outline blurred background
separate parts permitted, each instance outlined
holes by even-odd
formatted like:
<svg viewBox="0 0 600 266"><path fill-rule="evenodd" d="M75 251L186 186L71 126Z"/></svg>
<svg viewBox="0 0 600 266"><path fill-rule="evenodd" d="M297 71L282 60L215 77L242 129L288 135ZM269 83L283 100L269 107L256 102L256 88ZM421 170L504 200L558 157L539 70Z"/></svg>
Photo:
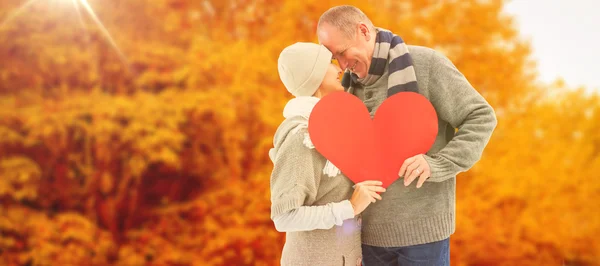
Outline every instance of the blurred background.
<svg viewBox="0 0 600 266"><path fill-rule="evenodd" d="M290 98L278 78L276 63L280 50L297 41L317 41L315 31L320 14L334 5L351 4L361 8L376 24L400 35L407 43L431 47L445 53L495 109L500 122L479 164L457 178L457 232L451 237L452 265L600 265L600 89L598 41L591 40L600 25L591 10L599 10L597 1L472 0L449 1L419 0L327 1L213 0L0 0L0 265L277 265L285 235L276 231L270 219L269 180L272 165L267 155L285 103Z"/></svg>

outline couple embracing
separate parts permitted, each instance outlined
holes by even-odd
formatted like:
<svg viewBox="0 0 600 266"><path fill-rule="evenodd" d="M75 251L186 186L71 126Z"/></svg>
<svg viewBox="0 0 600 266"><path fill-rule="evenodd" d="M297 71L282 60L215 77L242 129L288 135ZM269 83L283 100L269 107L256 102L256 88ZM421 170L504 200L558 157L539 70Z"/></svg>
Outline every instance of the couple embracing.
<svg viewBox="0 0 600 266"><path fill-rule="evenodd" d="M455 232L455 178L458 173L466 171L478 161L497 123L493 109L446 56L430 48L408 45L397 35L385 29L376 27L362 11L352 6L335 6L320 16L316 32L320 43L296 43L284 48L278 59L279 76L288 91L295 97L286 104L283 113L284 119L274 135L274 147L268 152L274 166L270 181L271 195L271 217L277 230L286 233L286 241L282 252L281 265L363 265L367 266L386 265L450 265L450 236ZM434 144L426 154L419 154L404 161L398 174L400 178L385 189L375 176L371 180L355 184L314 148L308 133L308 119L312 109L321 98L333 92L344 90L339 79L343 69L352 73L348 92L362 100L372 117L385 99L399 92L416 92L427 98L435 108L438 118L438 133Z"/></svg>

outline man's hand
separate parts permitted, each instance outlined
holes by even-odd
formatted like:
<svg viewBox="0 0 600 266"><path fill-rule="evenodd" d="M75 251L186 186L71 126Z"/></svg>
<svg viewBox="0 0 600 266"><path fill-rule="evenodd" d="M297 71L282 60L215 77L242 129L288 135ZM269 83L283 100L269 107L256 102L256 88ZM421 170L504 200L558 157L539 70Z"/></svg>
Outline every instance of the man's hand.
<svg viewBox="0 0 600 266"><path fill-rule="evenodd" d="M406 159L400 169L398 174L400 177L404 177L404 185L407 186L411 184L417 177L419 177L416 188L420 188L422 186L426 179L431 176L431 172L430 167L423 155L424 154L420 154L413 157Z"/></svg>

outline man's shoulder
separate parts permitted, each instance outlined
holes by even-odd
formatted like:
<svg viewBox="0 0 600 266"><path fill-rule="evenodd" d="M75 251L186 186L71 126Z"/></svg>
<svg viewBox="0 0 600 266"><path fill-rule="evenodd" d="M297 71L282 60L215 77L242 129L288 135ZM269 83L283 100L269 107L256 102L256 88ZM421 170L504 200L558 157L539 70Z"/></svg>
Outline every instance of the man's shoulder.
<svg viewBox="0 0 600 266"><path fill-rule="evenodd" d="M407 44L408 49L411 54L413 53L416 54L430 54L435 52L437 51L429 47L416 45L409 45Z"/></svg>
<svg viewBox="0 0 600 266"><path fill-rule="evenodd" d="M420 68L421 70L425 70L433 66L441 63L446 64L450 62L448 58L447 58L445 54L437 50L427 47L423 46L411 45L407 45L410 54L416 69L417 68Z"/></svg>
<svg viewBox="0 0 600 266"><path fill-rule="evenodd" d="M408 50L413 61L413 63L417 76L417 80L422 79L426 79L429 72L430 67L432 66L431 61L432 59L438 52L431 48L423 46L411 45L407 45Z"/></svg>
<svg viewBox="0 0 600 266"><path fill-rule="evenodd" d="M431 60L434 56L438 56L442 54L440 52L428 47L415 45L407 45L409 53L413 59L414 60L423 61L427 61Z"/></svg>
<svg viewBox="0 0 600 266"><path fill-rule="evenodd" d="M407 45L410 54L413 61L413 64L418 83L420 88L427 88L428 84L427 82L430 78L430 74L434 68L444 65L451 64L451 63L443 53L434 49L427 47L423 46L411 45Z"/></svg>

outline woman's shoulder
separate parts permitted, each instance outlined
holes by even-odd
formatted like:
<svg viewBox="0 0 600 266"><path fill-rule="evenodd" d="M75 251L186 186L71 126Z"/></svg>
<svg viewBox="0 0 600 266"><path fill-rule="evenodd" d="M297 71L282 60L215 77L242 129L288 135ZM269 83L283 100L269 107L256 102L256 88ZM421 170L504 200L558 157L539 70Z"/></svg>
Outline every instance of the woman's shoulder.
<svg viewBox="0 0 600 266"><path fill-rule="evenodd" d="M308 133L308 128L307 119L300 116L293 116L295 117L286 118L278 127L275 133L274 138L274 143L277 144L277 143L290 138L303 138L305 133Z"/></svg>
<svg viewBox="0 0 600 266"><path fill-rule="evenodd" d="M291 117L286 119L281 123L276 132L273 139L273 148L270 152L270 157L274 160L278 153L282 152L282 150L292 151L296 154L299 152L308 152L313 147L308 134L308 128L306 119L301 117Z"/></svg>

